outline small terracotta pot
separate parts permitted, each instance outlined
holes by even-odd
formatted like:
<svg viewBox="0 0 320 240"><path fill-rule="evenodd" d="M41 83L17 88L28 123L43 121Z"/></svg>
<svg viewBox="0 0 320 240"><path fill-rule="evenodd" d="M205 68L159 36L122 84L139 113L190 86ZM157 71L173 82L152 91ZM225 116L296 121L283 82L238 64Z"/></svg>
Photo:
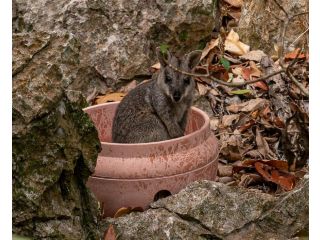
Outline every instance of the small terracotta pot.
<svg viewBox="0 0 320 240"><path fill-rule="evenodd" d="M98 200L103 203L105 216L113 216L116 211L122 207L139 207L146 209L151 202L160 194L172 194L176 193L193 181L204 179L210 180L214 180L216 176L218 161L218 147L217 140L210 130L209 123L209 119L206 113L193 106L188 122L185 136L178 138L159 142L132 144L125 144L111 143L112 124L114 115L119 102L96 105L83 110L89 114L99 133L102 149L98 157L95 171L86 184L93 192Z"/></svg>

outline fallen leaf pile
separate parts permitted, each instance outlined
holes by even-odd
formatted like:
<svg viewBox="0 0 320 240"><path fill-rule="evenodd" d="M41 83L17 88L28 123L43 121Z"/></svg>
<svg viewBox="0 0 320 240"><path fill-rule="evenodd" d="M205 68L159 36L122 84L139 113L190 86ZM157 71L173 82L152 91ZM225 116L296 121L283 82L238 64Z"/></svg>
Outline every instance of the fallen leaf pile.
<svg viewBox="0 0 320 240"><path fill-rule="evenodd" d="M197 77L197 86L198 98L206 98L210 103L212 110L211 127L220 141L221 146L219 171L217 180L232 185L239 185L245 187L253 187L271 193L291 190L301 176L301 168L307 173L308 157L308 138L309 133L308 126L308 99L285 74L281 74L241 87L226 86L207 78ZM210 76L229 83L242 83L259 78L280 70L279 61L275 62L261 50L250 50L249 46L241 42L237 34L232 29L225 39L219 38L211 40L203 50L201 63L196 69L198 73L210 73ZM308 70L308 54L297 49L286 54L284 58L286 67L293 61L297 61L293 74L307 90L309 85ZM242 165L247 161L251 161L251 165ZM297 171L299 176L294 175Z"/></svg>

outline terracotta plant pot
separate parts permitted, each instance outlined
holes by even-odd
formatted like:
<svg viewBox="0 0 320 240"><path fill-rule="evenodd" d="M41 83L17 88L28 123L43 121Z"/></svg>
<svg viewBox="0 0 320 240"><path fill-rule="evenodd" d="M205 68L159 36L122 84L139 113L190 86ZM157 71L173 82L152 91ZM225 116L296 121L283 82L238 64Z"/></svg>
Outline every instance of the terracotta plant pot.
<svg viewBox="0 0 320 240"><path fill-rule="evenodd" d="M99 133L102 149L98 157L94 174L88 180L87 185L93 192L98 200L103 203L105 216L113 216L116 211L122 207L139 207L146 209L150 203L161 195L167 195L176 193L193 181L204 179L210 180L214 180L216 175L218 162L218 147L217 140L209 128L209 119L207 114L197 108L192 107L191 116L188 122L185 136L175 139L158 142L134 144L120 144L111 142L111 133L113 118L119 102L96 105L83 110L89 114L95 125Z"/></svg>

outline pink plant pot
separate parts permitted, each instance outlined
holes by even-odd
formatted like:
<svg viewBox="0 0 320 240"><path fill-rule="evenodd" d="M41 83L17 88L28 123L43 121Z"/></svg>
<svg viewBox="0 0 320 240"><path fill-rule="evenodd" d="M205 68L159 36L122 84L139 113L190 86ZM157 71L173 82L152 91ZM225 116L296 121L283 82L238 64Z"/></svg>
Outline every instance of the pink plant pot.
<svg viewBox="0 0 320 240"><path fill-rule="evenodd" d="M206 113L193 106L188 122L185 136L179 138L158 142L134 144L120 144L111 142L112 123L115 112L119 102L107 103L85 108L84 111L89 114L98 131L102 149L98 157L95 171L86 184L93 192L98 200L102 203L104 210L104 216L113 216L118 209L122 207L139 207L146 209L159 193L168 193L172 194L176 193L193 181L205 179L210 180L214 180L217 172L218 158L218 145L217 140L210 130L209 123L209 119Z"/></svg>

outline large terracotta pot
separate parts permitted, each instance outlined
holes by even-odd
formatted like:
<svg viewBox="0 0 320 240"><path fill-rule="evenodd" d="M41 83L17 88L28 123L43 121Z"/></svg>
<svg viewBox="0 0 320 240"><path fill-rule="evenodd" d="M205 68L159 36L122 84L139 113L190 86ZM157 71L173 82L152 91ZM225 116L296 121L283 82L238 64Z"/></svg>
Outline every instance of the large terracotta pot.
<svg viewBox="0 0 320 240"><path fill-rule="evenodd" d="M214 180L217 172L218 156L218 147L217 140L209 128L209 119L207 114L197 108L193 107L188 122L185 136L175 139L158 142L134 144L120 144L111 142L111 133L113 118L119 102L96 105L83 110L89 114L95 125L99 133L102 149L98 157L94 174L88 180L87 185L93 192L98 200L103 203L105 216L113 216L117 209L124 207L141 207L145 210L151 202L161 193L176 193L190 183L201 179Z"/></svg>

